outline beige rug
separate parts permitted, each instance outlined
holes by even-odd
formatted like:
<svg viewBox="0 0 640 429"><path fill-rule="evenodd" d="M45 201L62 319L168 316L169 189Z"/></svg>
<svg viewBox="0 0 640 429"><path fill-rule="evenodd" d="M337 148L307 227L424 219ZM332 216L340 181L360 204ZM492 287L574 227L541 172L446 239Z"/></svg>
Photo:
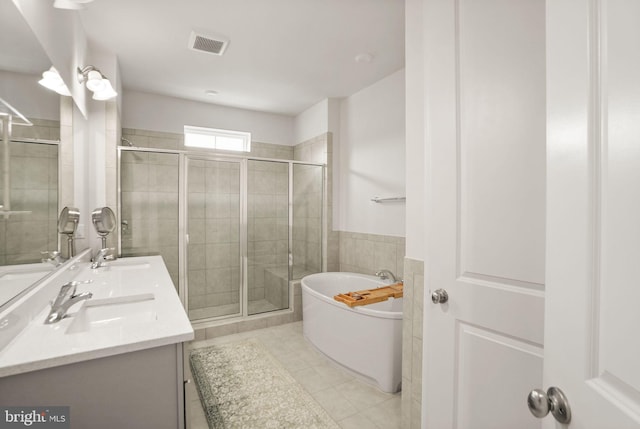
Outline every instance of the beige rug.
<svg viewBox="0 0 640 429"><path fill-rule="evenodd" d="M258 340L247 340L239 342L219 345L190 351L190 363L193 375L210 429L282 429L286 428L315 429L339 429L339 427L314 400L281 365Z"/></svg>

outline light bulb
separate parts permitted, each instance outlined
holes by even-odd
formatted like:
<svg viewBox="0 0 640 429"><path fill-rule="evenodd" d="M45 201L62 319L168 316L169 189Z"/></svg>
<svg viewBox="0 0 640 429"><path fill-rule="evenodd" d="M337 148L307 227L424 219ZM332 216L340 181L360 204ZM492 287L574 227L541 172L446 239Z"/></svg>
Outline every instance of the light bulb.
<svg viewBox="0 0 640 429"><path fill-rule="evenodd" d="M100 91L95 91L92 98L95 100L108 100L117 96L117 92L113 88L109 80L105 78L102 81L103 87Z"/></svg>
<svg viewBox="0 0 640 429"><path fill-rule="evenodd" d="M37 82L46 88L54 91L61 95L66 96L72 96L61 77L55 68L52 65L49 70L42 73L43 78Z"/></svg>
<svg viewBox="0 0 640 429"><path fill-rule="evenodd" d="M103 90L104 86L105 86L103 77L99 71L93 70L88 72L86 84L86 87L90 90L94 92Z"/></svg>

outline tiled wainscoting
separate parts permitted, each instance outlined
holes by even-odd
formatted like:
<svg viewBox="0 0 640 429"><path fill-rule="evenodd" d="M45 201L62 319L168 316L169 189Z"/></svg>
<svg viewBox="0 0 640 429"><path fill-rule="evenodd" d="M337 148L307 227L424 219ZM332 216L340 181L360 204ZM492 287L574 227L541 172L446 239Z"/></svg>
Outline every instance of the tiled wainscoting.
<svg viewBox="0 0 640 429"><path fill-rule="evenodd" d="M357 233L341 231L339 234L339 271L344 272L353 272L373 275L377 271L381 269L387 269L391 271L400 279L404 277L405 238L370 234Z"/></svg>
<svg viewBox="0 0 640 429"><path fill-rule="evenodd" d="M424 262L405 257L404 262L404 272L403 335L402 387L402 429L421 428L422 367L423 321L424 287Z"/></svg>

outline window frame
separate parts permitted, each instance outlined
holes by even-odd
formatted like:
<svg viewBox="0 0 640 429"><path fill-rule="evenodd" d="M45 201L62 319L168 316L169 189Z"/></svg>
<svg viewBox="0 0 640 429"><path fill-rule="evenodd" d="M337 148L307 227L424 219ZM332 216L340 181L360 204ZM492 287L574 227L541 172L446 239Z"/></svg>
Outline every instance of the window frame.
<svg viewBox="0 0 640 429"><path fill-rule="evenodd" d="M220 150L236 152L250 152L251 148L251 133L242 131L228 130L186 125L184 127L184 141L185 147L192 148L210 150ZM227 147L219 147L218 138L222 138L241 139L241 148L235 149ZM187 134L198 136L203 136L212 138L212 144L208 145L198 144L187 144Z"/></svg>

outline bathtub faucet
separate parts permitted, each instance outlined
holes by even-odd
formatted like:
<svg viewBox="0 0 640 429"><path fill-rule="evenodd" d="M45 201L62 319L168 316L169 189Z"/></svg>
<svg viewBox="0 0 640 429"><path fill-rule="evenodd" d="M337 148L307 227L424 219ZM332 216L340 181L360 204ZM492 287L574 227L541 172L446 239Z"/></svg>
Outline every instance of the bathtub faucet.
<svg viewBox="0 0 640 429"><path fill-rule="evenodd" d="M389 270L385 269L381 269L374 274L382 280L392 279L391 280L392 282L396 282L397 280L395 275Z"/></svg>

